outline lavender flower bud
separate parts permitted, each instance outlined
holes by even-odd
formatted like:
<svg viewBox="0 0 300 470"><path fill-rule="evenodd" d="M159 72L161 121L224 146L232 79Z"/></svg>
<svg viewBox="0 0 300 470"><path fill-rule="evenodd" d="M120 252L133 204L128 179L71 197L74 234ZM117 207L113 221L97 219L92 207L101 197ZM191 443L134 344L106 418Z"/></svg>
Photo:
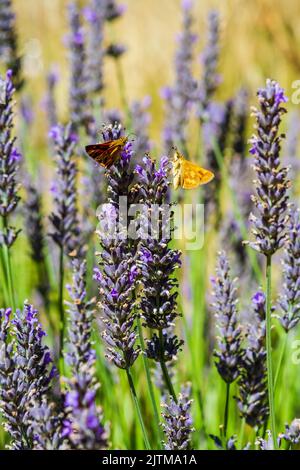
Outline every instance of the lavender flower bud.
<svg viewBox="0 0 300 470"><path fill-rule="evenodd" d="M287 111L281 104L287 101L283 89L279 86L277 82L268 79L265 88L258 90L258 96L260 109L254 109L257 125L257 133L251 140L252 146L251 153L255 156L254 165L257 176L257 180L255 181L256 195L251 197L256 209L256 214L251 214L250 219L253 224L253 232L256 241L248 244L252 247L266 256L271 256L284 245L285 237L286 213L288 197L287 192L289 184L287 177L287 168L280 167L280 155L281 142L283 135L279 133L279 127L281 120L281 115Z"/></svg>
<svg viewBox="0 0 300 470"><path fill-rule="evenodd" d="M147 345L146 352L148 358L157 361L155 362L160 362L163 356L164 363L165 362L173 361L172 360L177 357L177 353L182 350L181 347L184 343L183 339L180 341L176 335L170 336L165 332L163 332L163 344L161 345L160 341L158 336L154 333L151 339L146 341Z"/></svg>
<svg viewBox="0 0 300 470"><path fill-rule="evenodd" d="M33 446L34 450L65 450L66 446L64 439L62 430L63 418L63 414L57 408L54 403L50 402L45 396L37 403L34 403L30 413L29 421L29 431L33 438Z"/></svg>
<svg viewBox="0 0 300 470"><path fill-rule="evenodd" d="M119 58L126 52L127 48L122 44L112 43L106 47L105 52L106 55L115 59L117 59Z"/></svg>
<svg viewBox="0 0 300 470"><path fill-rule="evenodd" d="M80 13L76 2L70 3L68 8L70 29L69 42L71 75L71 79L69 95L70 119L72 121L74 129L77 129L83 127L88 135L93 134L94 132L94 120L91 111L91 103L88 97L86 84L88 81L86 75L86 59L84 43L84 36L81 23Z"/></svg>
<svg viewBox="0 0 300 470"><path fill-rule="evenodd" d="M12 136L13 122L13 96L15 90L12 81L12 71L7 71L5 82L0 78L0 84L3 94L0 104L0 215L3 219L4 225L4 230L0 232L0 245L5 245L9 247L13 244L16 239L19 232L14 228L8 226L8 218L15 210L20 199L18 195L18 186L16 178L19 163L21 156L15 145L16 138Z"/></svg>
<svg viewBox="0 0 300 470"><path fill-rule="evenodd" d="M164 131L164 137L165 147L168 152L172 145L177 144L181 146L185 146L186 140L186 129L193 101L195 97L196 83L192 75L193 57L193 50L195 42L197 38L192 29L194 21L192 10L192 2L182 2L182 8L183 20L182 31L178 40L178 46L175 57L175 85L171 88L167 88L163 90L163 96L166 102L166 125Z"/></svg>
<svg viewBox="0 0 300 470"><path fill-rule="evenodd" d="M218 349L213 352L216 358L216 365L219 373L223 380L229 384L236 380L239 374L239 368L241 357L241 328L238 322L238 314L236 305L238 301L236 294L236 280L230 279L230 270L228 261L224 252L219 252L218 265L216 270L217 276L212 281L214 292L214 297L215 301L212 305L215 312L219 334L217 339Z"/></svg>
<svg viewBox="0 0 300 470"><path fill-rule="evenodd" d="M299 234L300 226L300 212L293 206L289 210L288 231L288 237L284 252L283 265L283 285L281 294L279 300L279 304L282 310L283 314L280 320L281 323L286 332L287 332L296 326L300 319L300 238Z"/></svg>
<svg viewBox="0 0 300 470"><path fill-rule="evenodd" d="M67 302L70 319L68 350L66 354L66 360L71 369L72 377L68 382L68 391L66 395L65 402L66 416L64 422L63 435L69 443L70 447L76 449L84 449L88 450L103 449L107 447L107 438L105 430L102 424L102 412L96 405L96 394L97 386L95 376L95 353L92 347L92 323L94 315L94 299L88 301L86 298L86 261L81 262L75 259L73 262L73 285L68 289L73 302Z"/></svg>
<svg viewBox="0 0 300 470"><path fill-rule="evenodd" d="M244 350L242 355L240 367L239 390L239 396L237 400L238 405L241 415L245 420L247 424L253 427L260 427L265 424L269 413L268 404L267 380L265 334L266 333L265 320L265 295L261 292L257 292L252 299L254 310L254 317L253 322L248 328L247 340L248 342L247 346Z"/></svg>
<svg viewBox="0 0 300 470"><path fill-rule="evenodd" d="M30 251L31 257L34 261L41 264L44 260L45 255L44 254L45 240L43 223L42 206L41 196L28 175L25 183L26 195L26 199L24 203L25 211L25 228L30 246Z"/></svg>
<svg viewBox="0 0 300 470"><path fill-rule="evenodd" d="M200 108L199 114L202 121L206 121L208 119L207 110L212 97L216 90L220 82L220 78L216 71L218 65L220 49L219 44L219 21L220 23L219 14L217 11L210 11L208 18L208 32L207 45L203 53L202 59L203 69L203 77L200 84L199 96Z"/></svg>
<svg viewBox="0 0 300 470"><path fill-rule="evenodd" d="M194 430L192 426L193 423L190 408L191 410L192 400L190 399L191 393L191 388L189 384L186 386L182 387L181 392L178 397L178 401L177 405L171 396L169 402L162 404L163 412L162 410L162 415L164 422L162 425L165 436L165 440L163 444L165 450L188 450L191 439L191 435Z"/></svg>
<svg viewBox="0 0 300 470"><path fill-rule="evenodd" d="M15 13L13 12L11 0L0 0L0 60L4 63L6 68L12 70L14 84L17 90L21 88L24 82L21 76L21 58L18 53L17 36L15 26L16 20Z"/></svg>
<svg viewBox="0 0 300 470"><path fill-rule="evenodd" d="M68 255L76 249L77 255L81 249L81 243L79 239L78 214L77 210L76 177L77 170L73 155L77 141L77 137L72 130L72 125L70 123L65 127L59 125L52 128L50 132L50 136L53 141L57 154L57 180L52 189L54 196L55 211L49 216L52 223L54 230L50 235L56 244L64 249L65 253Z"/></svg>

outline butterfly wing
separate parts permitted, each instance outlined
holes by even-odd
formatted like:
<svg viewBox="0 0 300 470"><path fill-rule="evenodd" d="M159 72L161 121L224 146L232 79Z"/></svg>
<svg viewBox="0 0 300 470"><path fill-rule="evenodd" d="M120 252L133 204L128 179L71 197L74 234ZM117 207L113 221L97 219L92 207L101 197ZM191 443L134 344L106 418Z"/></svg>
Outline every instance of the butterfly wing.
<svg viewBox="0 0 300 470"><path fill-rule="evenodd" d="M214 174L208 170L202 168L196 164L188 161L184 159L181 164L182 166L182 185L183 189L192 189L196 188L201 185L209 183L214 177Z"/></svg>
<svg viewBox="0 0 300 470"><path fill-rule="evenodd" d="M102 143L89 145L85 147L85 149L89 156L97 163L107 169L111 167L117 160L120 157L121 151L126 142L126 138L123 137L119 139L108 141Z"/></svg>

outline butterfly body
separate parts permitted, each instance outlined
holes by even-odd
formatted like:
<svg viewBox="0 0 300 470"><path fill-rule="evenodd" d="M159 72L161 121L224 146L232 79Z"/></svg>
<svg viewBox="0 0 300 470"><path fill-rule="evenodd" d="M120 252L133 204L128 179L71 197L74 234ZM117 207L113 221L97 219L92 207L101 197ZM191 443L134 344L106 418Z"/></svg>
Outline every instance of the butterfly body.
<svg viewBox="0 0 300 470"><path fill-rule="evenodd" d="M185 189L192 189L196 188L201 185L209 183L214 177L214 174L208 170L202 168L198 165L185 159L183 155L175 148L173 159L173 183L174 189L178 189L178 187Z"/></svg>
<svg viewBox="0 0 300 470"><path fill-rule="evenodd" d="M89 156L97 163L107 169L109 168L120 158L122 150L126 143L127 143L128 139L127 137L120 137L119 139L106 141L102 143L99 143L86 146L85 149Z"/></svg>

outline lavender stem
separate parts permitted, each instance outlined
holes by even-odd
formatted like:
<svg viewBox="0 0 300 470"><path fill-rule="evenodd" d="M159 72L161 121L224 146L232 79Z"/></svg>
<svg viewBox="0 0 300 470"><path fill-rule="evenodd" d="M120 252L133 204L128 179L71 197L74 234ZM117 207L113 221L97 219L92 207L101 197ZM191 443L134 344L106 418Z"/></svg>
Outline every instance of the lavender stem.
<svg viewBox="0 0 300 470"><path fill-rule="evenodd" d="M151 450L151 447L148 439L147 434L142 415L140 407L133 380L131 373L130 368L127 368L126 371L128 381L131 392L135 407L138 417L142 431L145 445L147 450Z"/></svg>
<svg viewBox="0 0 300 470"><path fill-rule="evenodd" d="M160 428L160 420L155 398L153 384L152 382L148 359L144 352L145 350L145 343L144 341L142 327L140 318L138 316L137 321L137 323L140 342L141 348L143 352L143 362L146 375L147 383L150 397L153 409L156 427L155 425L155 431L157 435L158 441L160 443L160 433L161 435ZM159 448L162 448L161 447L159 443Z"/></svg>
<svg viewBox="0 0 300 470"><path fill-rule="evenodd" d="M2 248L3 248L4 261L5 265L5 269L7 278L8 286L8 292L10 300L10 304L11 304L14 312L16 308L15 295L13 284L12 274L11 261L10 253L7 244L3 244ZM3 217L3 229L4 233L7 233L8 229L7 221L7 217Z"/></svg>
<svg viewBox="0 0 300 470"><path fill-rule="evenodd" d="M177 405L178 401L174 390L173 385L168 372L164 358L164 341L162 329L160 329L159 332L160 350L161 352L160 363L166 386L167 386L168 390L174 401Z"/></svg>
<svg viewBox="0 0 300 470"><path fill-rule="evenodd" d="M228 421L229 407L230 389L230 383L226 383L226 397L224 413L224 425L223 432L225 440L226 442L227 431Z"/></svg>
<svg viewBox="0 0 300 470"><path fill-rule="evenodd" d="M58 304L60 318L60 322L59 327L60 331L59 348L59 358L60 368L64 367L63 366L63 354L64 332L65 325L64 312L64 301L63 297L64 279L64 251L63 247L60 247L59 271L59 295L58 300L59 306ZM62 369L60 372L63 373Z"/></svg>
<svg viewBox="0 0 300 470"><path fill-rule="evenodd" d="M267 376L268 386L269 408L271 423L271 429L274 447L275 450L278 450L277 438L276 429L275 412L274 403L274 387L273 378L272 355L272 349L271 326L271 279L272 259L272 255L267 255L266 260L266 279L267 283L266 296L266 341L267 363Z"/></svg>

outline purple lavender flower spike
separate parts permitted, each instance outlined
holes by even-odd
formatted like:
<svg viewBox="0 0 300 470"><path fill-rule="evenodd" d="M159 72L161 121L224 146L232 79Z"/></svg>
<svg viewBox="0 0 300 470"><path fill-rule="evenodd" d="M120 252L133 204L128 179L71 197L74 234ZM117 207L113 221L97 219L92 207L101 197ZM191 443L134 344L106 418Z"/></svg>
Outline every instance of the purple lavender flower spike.
<svg viewBox="0 0 300 470"><path fill-rule="evenodd" d="M16 30L16 16L13 10L11 0L0 0L0 29L1 33L0 38L0 61L5 64L5 67L12 70L13 80L15 88L19 90L24 83L24 81L21 76L22 61L18 51L18 44Z"/></svg>
<svg viewBox="0 0 300 470"><path fill-rule="evenodd" d="M71 369L72 379L68 381L68 391L65 398L65 410L66 414L64 422L63 434L71 449L95 450L107 448L107 435L102 423L102 412L96 404L96 395L97 385L95 377L95 353L92 347L92 323L95 311L95 304L94 299L90 300L86 300L86 261L73 260L73 284L69 287L69 291L72 301L67 303L70 322L69 327L69 337L68 346L66 354L66 361Z"/></svg>
<svg viewBox="0 0 300 470"><path fill-rule="evenodd" d="M253 248L267 256L271 256L282 247L285 241L286 237L285 229L287 221L286 213L288 202L288 196L287 192L289 185L287 177L288 169L280 166L280 152L283 135L279 133L279 126L281 122L281 117L286 111L282 104L287 102L283 91L276 81L268 79L265 88L258 90L258 97L260 109L254 108L253 112L257 123L257 134L252 137L251 141L253 154L255 155L254 164L254 168L256 172L257 178L255 182L256 191L256 195L251 197L257 211L249 216L253 226L252 231L256 240L248 244Z"/></svg>
<svg viewBox="0 0 300 470"><path fill-rule="evenodd" d="M4 229L0 231L0 245L5 245L10 248L18 236L19 231L8 225L8 220L16 208L20 199L18 192L19 187L17 181L17 174L19 165L19 161L21 157L15 145L16 138L12 136L13 124L13 106L14 104L13 97L15 90L12 80L12 76L11 71L8 71L5 80L0 79L0 83L2 99L0 103L0 193L0 215L3 220Z"/></svg>
<svg viewBox="0 0 300 470"><path fill-rule="evenodd" d="M57 124L58 120L58 115L56 102L55 95L55 91L58 80L58 72L56 67L52 67L47 76L47 91L44 102L45 110L47 114L49 130Z"/></svg>
<svg viewBox="0 0 300 470"><path fill-rule="evenodd" d="M240 377L238 382L239 388L239 395L237 398L238 407L242 417L243 417L248 425L259 428L265 424L269 414L268 405L267 380L265 334L266 334L265 317L265 296L263 292L259 291L253 296L252 300L254 311L254 317L252 325L248 325L247 338L247 346L243 351L240 366Z"/></svg>
<svg viewBox="0 0 300 470"><path fill-rule="evenodd" d="M279 300L279 305L283 314L280 318L281 324L287 333L299 323L300 317L300 234L300 214L299 209L296 209L295 206L291 206L289 213L287 241L284 252L283 265L283 285L281 294Z"/></svg>
<svg viewBox="0 0 300 470"><path fill-rule="evenodd" d="M86 74L86 56L84 42L85 40L81 23L80 11L76 3L72 1L69 5L68 11L69 15L70 33L68 40L70 55L71 81L70 86L69 97L70 119L75 130L83 127L88 135L95 135L94 119L91 112L91 102L87 93L87 84L88 82Z"/></svg>
<svg viewBox="0 0 300 470"><path fill-rule="evenodd" d="M218 65L220 49L219 46L219 13L213 10L209 13L208 20L208 34L207 45L202 56L203 72L203 77L200 84L199 95L199 101L200 107L199 114L201 121L205 122L205 121L209 120L209 114L207 113L209 104L220 82L220 78L216 71Z"/></svg>
<svg viewBox="0 0 300 470"><path fill-rule="evenodd" d="M103 33L105 17L105 2L102 0L90 0L89 5L84 10L84 15L89 26L88 31L86 55L87 79L87 91L92 94L101 93L104 86L103 79L103 61L104 57L103 40Z"/></svg>
<svg viewBox="0 0 300 470"><path fill-rule="evenodd" d="M165 450L185 450L189 449L191 439L191 435L194 430L193 427L193 422L191 412L192 399L190 399L191 393L191 388L189 384L182 387L181 392L178 397L178 404L175 403L172 397L170 397L169 402L163 403L162 406L162 416L164 421L162 425L165 436L165 440L163 444Z"/></svg>
<svg viewBox="0 0 300 470"><path fill-rule="evenodd" d="M10 448L17 450L34 448L34 436L30 431L31 427L31 412L49 392L52 380L56 373L56 369L51 364L49 349L43 345L43 338L45 334L37 318L38 312L30 305L25 303L22 311L18 310L11 321L11 309L0 311L0 399L0 406L4 421L4 425L11 438Z"/></svg>
<svg viewBox="0 0 300 470"><path fill-rule="evenodd" d="M219 252L218 264L216 272L216 278L212 279L214 298L213 308L216 316L219 333L217 340L218 349L213 352L216 358L216 365L219 373L223 380L228 384L234 382L237 378L239 374L239 368L241 357L241 343L242 339L241 332L241 327L238 322L238 314L236 305L238 301L236 294L236 280L230 279L230 272L229 263L224 252Z"/></svg>
<svg viewBox="0 0 300 470"><path fill-rule="evenodd" d="M148 129L151 119L148 109L151 104L151 98L147 96L141 101L135 101L131 104L131 108L132 128L135 135L135 141L133 145L135 155L138 157L150 151L151 146L150 145Z"/></svg>
<svg viewBox="0 0 300 470"><path fill-rule="evenodd" d="M192 30L194 20L192 10L192 2L187 2L182 5L183 22L182 31L178 39L178 46L175 57L175 73L176 77L174 86L166 88L163 96L166 102L166 123L163 134L166 151L169 151L172 145L177 144L185 147L186 141L186 129L193 101L195 100L196 84L192 74L193 52L196 37Z"/></svg>
<svg viewBox="0 0 300 470"><path fill-rule="evenodd" d="M121 229L112 236L108 233L98 232L99 240L102 250L99 261L100 269L96 271L96 279L99 284L101 315L103 327L102 336L107 345L107 357L118 367L122 369L129 369L138 357L140 350L136 345L137 335L134 324L135 320L134 297L135 283L131 282L132 269L135 265L135 259L130 242L123 234ZM105 212L104 216L111 213L116 220L123 221L124 217L120 212L119 201L119 196L127 196L128 204L132 203L132 188L133 174L129 167L132 154L132 145L129 141L124 147L121 153L121 157L106 173L108 188L108 201L112 210ZM121 126L117 124L113 126L103 127L103 141L117 139L121 136L122 130ZM111 225L108 220L107 225Z"/></svg>
<svg viewBox="0 0 300 470"><path fill-rule="evenodd" d="M70 123L65 127L58 125L53 127L50 132L49 135L53 142L57 153L57 184L54 191L54 197L55 211L49 216L54 230L50 234L55 243L64 250L67 255L76 250L78 256L83 248L82 245L78 223L77 199L76 190L76 165L73 156L77 141L77 137L73 130L72 125Z"/></svg>
<svg viewBox="0 0 300 470"><path fill-rule="evenodd" d="M300 419L294 419L289 426L287 423L285 427L285 432L280 435L280 438L283 439L292 445L296 445L299 444L300 440Z"/></svg>

